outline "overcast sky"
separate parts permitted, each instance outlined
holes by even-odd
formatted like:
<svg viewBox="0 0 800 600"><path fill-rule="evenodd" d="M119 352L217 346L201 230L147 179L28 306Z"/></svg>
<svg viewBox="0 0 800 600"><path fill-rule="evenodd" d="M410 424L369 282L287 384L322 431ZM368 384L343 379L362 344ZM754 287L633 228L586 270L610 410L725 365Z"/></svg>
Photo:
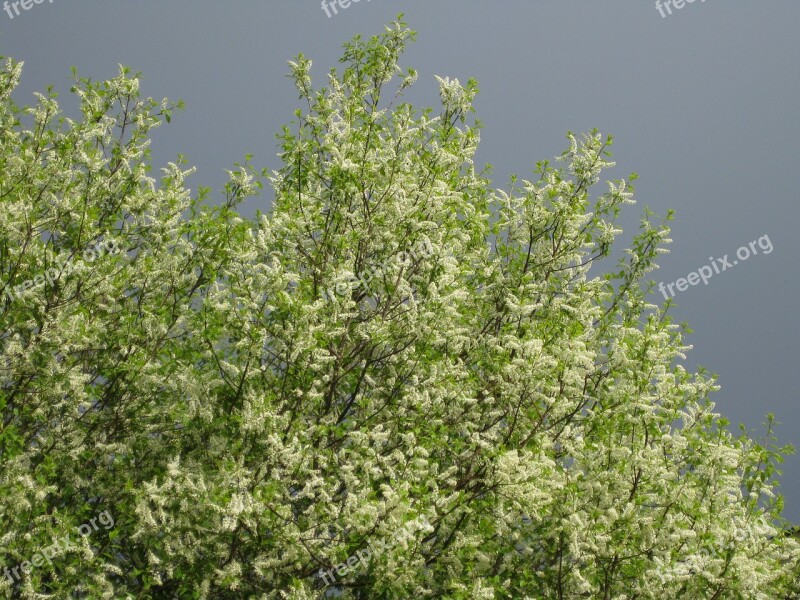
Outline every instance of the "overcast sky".
<svg viewBox="0 0 800 600"><path fill-rule="evenodd" d="M327 16L318 0L46 0L18 13L0 12L0 54L26 61L17 101L29 103L33 92L53 83L66 103L71 65L95 80L114 76L120 62L142 72L145 95L184 99L188 107L154 135L153 158L157 166L182 154L199 169L189 183L219 188L225 181L224 170L251 152L256 165L277 168L275 132L291 119L297 100L285 62L301 51L312 59L317 77L336 63L342 43L356 33L374 35L400 11L419 36L401 64L417 68L421 77L410 99L429 106L437 102L434 74L480 81L477 115L485 124L478 162L493 164L495 185L504 186L512 172L527 177L538 160L554 157L566 148L565 134L597 128L615 136L615 178L637 171L637 207L629 207L622 225L633 230L644 205L659 213L675 208L671 251L651 277L668 285L727 255L731 266L712 275L707 284L675 283L675 317L693 327L688 367L701 365L718 374L722 390L713 397L718 409L734 423L758 430L767 412L776 414L780 442L797 443L800 414L799 236L800 80L800 3L795 0L699 0L668 11L647 0L362 0ZM800 523L800 457L790 457L784 466L783 490L788 518ZM269 208L268 197L245 205L244 212ZM733 264L739 247L759 252Z"/></svg>

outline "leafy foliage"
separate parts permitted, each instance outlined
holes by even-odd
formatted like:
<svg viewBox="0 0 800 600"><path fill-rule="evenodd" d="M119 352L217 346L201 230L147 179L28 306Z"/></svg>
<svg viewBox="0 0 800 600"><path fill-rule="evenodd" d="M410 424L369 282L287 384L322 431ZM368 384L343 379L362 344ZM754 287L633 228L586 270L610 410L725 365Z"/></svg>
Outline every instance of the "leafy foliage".
<svg viewBox="0 0 800 600"><path fill-rule="evenodd" d="M773 479L785 449L775 449L770 429L764 443L731 434L707 397L717 387L707 373L690 374L679 364L687 349L680 328L649 297L648 275L669 240L666 222L647 212L621 263L589 275L611 252L619 209L632 202L634 175L595 191L609 162L611 137L571 135L559 163L540 162L533 179L496 192L473 164L480 128L469 120L477 85L439 77L441 111L417 111L402 98L418 74L397 64L413 34L400 20L372 39L353 38L323 89L313 88L309 60L301 55L290 65L304 107L280 136L282 168L269 174L237 164L220 207L206 206L207 189L191 194L181 164L169 164L158 182L149 175L148 135L177 105L139 97L137 76L124 69L110 82L75 81L83 118L73 121L62 114L51 91L23 110L11 100L22 66L9 60L0 75L0 357L2 361L0 452L0 560L9 569L106 509L115 517L114 529L94 532L50 562L1 584L9 597L164 598L319 598L328 590L344 598L776 598L790 593L799 544L783 530ZM273 209L250 222L236 215L238 202L257 192L265 176L276 191ZM102 242L125 250L82 260L84 251ZM365 548L383 548L349 569L339 567ZM55 267L44 283L25 287Z"/></svg>

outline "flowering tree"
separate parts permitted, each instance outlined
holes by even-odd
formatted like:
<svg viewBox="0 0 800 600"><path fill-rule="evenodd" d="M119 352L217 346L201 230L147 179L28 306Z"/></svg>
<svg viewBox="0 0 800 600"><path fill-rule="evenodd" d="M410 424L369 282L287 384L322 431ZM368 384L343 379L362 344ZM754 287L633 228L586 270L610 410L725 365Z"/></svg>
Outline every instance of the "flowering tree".
<svg viewBox="0 0 800 600"><path fill-rule="evenodd" d="M6 597L165 598L451 598L777 598L791 594L799 547L783 526L773 480L784 449L775 449L770 426L765 443L731 434L708 398L714 379L684 370L682 331L652 302L646 276L669 240L666 223L648 213L620 265L589 274L611 252L620 207L632 201L634 175L594 191L609 163L610 138L571 135L560 168L541 161L533 181L513 181L509 191L495 191L473 165L479 130L468 121L477 84L440 78L441 111L417 111L401 99L418 75L397 65L412 32L399 20L378 37L346 43L341 72L331 71L326 88L312 88L309 59L299 56L291 67L304 107L281 136L283 167L260 175L245 161L232 172L222 205L206 207L207 189L193 194L183 182L189 171L170 163L159 182L149 176L148 134L175 106L139 97L137 77L124 70L110 82L75 81L83 118L63 117L51 91L23 110L10 99L22 67L10 60L0 75L0 353L2 364L0 451L0 558ZM236 205L257 191L266 176L276 192L273 209L251 222L237 216ZM83 527L101 514L103 527Z"/></svg>

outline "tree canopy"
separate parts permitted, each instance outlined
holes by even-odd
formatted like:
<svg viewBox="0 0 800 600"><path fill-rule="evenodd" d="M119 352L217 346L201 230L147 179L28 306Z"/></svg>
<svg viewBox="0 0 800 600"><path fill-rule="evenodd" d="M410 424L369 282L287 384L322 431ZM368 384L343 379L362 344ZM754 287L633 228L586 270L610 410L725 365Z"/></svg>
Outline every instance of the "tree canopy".
<svg viewBox="0 0 800 600"><path fill-rule="evenodd" d="M6 597L161 598L432 598L465 599L580 598L781 598L792 593L799 546L786 532L774 478L786 448L775 448L771 420L763 441L732 433L708 396L718 388L710 374L685 370L686 331L652 300L648 276L669 242L667 220L647 211L619 263L610 258L622 206L633 203L633 176L603 182L612 139L597 132L568 136L568 149L554 162L537 162L535 176L498 190L473 162L481 125L471 117L478 84L439 77L440 108L416 110L402 96L418 75L398 63L413 34L400 19L372 39L353 38L323 88L311 84L311 61L301 55L289 64L303 105L279 136L281 165L273 171L255 169L250 157L231 171L222 202L212 205L210 189L187 187L188 170L180 160L151 176L148 136L178 105L140 97L138 76L123 68L111 81L74 80L81 117L67 118L50 89L27 108L12 100L22 65L9 59L0 73L0 560ZM258 193L265 180L275 192L272 208L250 220L236 212L241 200Z"/></svg>

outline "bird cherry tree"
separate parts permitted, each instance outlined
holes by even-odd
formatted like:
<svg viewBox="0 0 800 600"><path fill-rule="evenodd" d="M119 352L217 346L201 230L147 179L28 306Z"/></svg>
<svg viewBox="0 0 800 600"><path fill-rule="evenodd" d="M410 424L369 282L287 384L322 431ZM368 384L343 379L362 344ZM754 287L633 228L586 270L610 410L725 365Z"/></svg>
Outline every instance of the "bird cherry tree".
<svg viewBox="0 0 800 600"><path fill-rule="evenodd" d="M621 208L632 203L635 176L602 182L612 139L597 132L568 136L569 146L556 163L538 162L534 177L497 190L474 164L480 125L471 118L477 83L438 78L442 106L418 111L403 98L418 74L398 64L413 34L399 18L377 37L351 39L323 88L311 84L311 61L301 55L290 66L303 106L279 137L281 165L259 173L248 160L233 169L222 201L211 206L209 189L190 190L180 161L151 177L148 135L176 106L139 96L139 78L125 69L108 82L75 79L81 116L64 116L51 90L23 109L11 100L22 66L10 60L0 74L0 359L0 514L4 570L28 562L20 576L0 579L7 597L162 598L548 598L780 598L792 593L799 548L786 532L774 479L785 448L775 448L771 425L763 442L732 433L708 397L717 387L712 377L684 369L685 332L653 301L647 277L669 240L667 222L648 212L620 262L609 262ZM235 210L267 180L275 193L271 209L248 220ZM105 509L114 517L114 528L76 536L74 530ZM39 565L29 563L38 550L73 532L73 542ZM117 248L86 260L87 248Z"/></svg>

